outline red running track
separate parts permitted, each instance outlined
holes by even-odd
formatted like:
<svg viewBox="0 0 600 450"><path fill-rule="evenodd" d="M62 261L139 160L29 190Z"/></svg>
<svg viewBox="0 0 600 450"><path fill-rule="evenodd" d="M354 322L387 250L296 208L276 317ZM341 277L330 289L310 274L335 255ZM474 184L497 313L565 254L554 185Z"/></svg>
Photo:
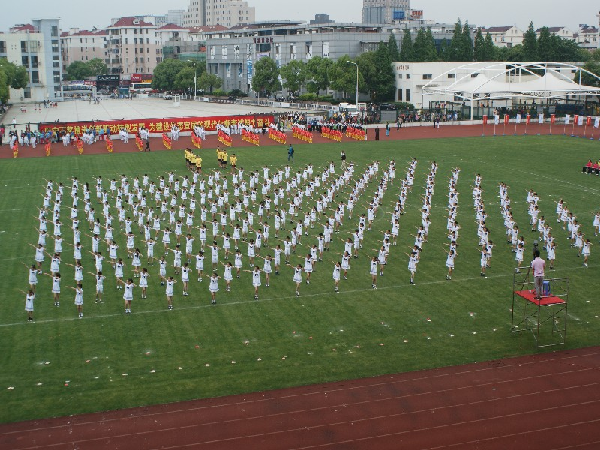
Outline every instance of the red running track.
<svg viewBox="0 0 600 450"><path fill-rule="evenodd" d="M54 419L0 425L0 449L170 449L183 447L193 449L311 449L332 448L355 449L473 449L500 450L511 449L544 450L600 448L600 347L596 347L416 372L258 393Z"/></svg>

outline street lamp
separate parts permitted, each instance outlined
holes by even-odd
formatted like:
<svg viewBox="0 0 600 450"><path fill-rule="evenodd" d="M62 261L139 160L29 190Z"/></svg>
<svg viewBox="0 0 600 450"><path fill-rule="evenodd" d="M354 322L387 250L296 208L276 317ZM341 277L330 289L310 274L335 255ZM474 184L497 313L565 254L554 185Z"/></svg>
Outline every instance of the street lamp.
<svg viewBox="0 0 600 450"><path fill-rule="evenodd" d="M194 79L194 93L193 100L196 101L197 85L197 61L187 60L187 62L192 62L194 65L195 72Z"/></svg>
<svg viewBox="0 0 600 450"><path fill-rule="evenodd" d="M357 63L352 61L346 61L349 63L356 66L356 98L355 102L357 111L357 114L359 111L358 103L359 95L359 67Z"/></svg>

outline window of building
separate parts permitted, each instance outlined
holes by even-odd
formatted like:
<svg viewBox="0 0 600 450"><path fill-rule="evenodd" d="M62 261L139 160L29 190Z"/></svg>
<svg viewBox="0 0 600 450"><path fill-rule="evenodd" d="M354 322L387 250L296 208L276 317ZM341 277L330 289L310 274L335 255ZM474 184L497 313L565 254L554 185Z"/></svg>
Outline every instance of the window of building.
<svg viewBox="0 0 600 450"><path fill-rule="evenodd" d="M402 98L402 89L398 89L397 92L397 101L401 102L403 101Z"/></svg>
<svg viewBox="0 0 600 450"><path fill-rule="evenodd" d="M51 36L54 37L58 36L58 26L52 26L51 29Z"/></svg>
<svg viewBox="0 0 600 450"><path fill-rule="evenodd" d="M58 68L60 67L60 63L57 61L53 61L53 68Z"/></svg>
<svg viewBox="0 0 600 450"><path fill-rule="evenodd" d="M24 53L28 53L28 48L27 41L21 41L21 52Z"/></svg>
<svg viewBox="0 0 600 450"><path fill-rule="evenodd" d="M410 102L411 100L410 93L410 89L406 89L406 102Z"/></svg>
<svg viewBox="0 0 600 450"><path fill-rule="evenodd" d="M0 41L0 53L6 53L6 41Z"/></svg>
<svg viewBox="0 0 600 450"><path fill-rule="evenodd" d="M31 89L28 87L24 89L24 98L31 98Z"/></svg>
<svg viewBox="0 0 600 450"><path fill-rule="evenodd" d="M403 79L403 74L398 74L398 79Z"/></svg>
<svg viewBox="0 0 600 450"><path fill-rule="evenodd" d="M449 75L448 73L448 78L450 79L454 79L456 78L456 74L454 74L450 73Z"/></svg>
<svg viewBox="0 0 600 450"><path fill-rule="evenodd" d="M423 80L431 80L432 78L432 74L423 74L422 77Z"/></svg>
<svg viewBox="0 0 600 450"><path fill-rule="evenodd" d="M407 80L411 78L410 73L409 75L407 72L406 77Z"/></svg>
<svg viewBox="0 0 600 450"><path fill-rule="evenodd" d="M29 65L29 57L27 56L22 56L22 65L26 67L30 66Z"/></svg>
<svg viewBox="0 0 600 450"><path fill-rule="evenodd" d="M31 72L31 82L35 84L38 84L39 82L39 72L36 70L32 71Z"/></svg>
<svg viewBox="0 0 600 450"><path fill-rule="evenodd" d="M36 69L38 68L39 62L38 56L32 56L31 60L32 68Z"/></svg>

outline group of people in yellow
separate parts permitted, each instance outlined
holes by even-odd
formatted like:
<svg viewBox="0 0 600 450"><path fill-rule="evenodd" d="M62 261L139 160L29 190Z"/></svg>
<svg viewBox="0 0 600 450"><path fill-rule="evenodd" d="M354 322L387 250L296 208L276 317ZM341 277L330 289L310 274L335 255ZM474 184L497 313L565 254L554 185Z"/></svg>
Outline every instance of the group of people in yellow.
<svg viewBox="0 0 600 450"><path fill-rule="evenodd" d="M230 157L225 149L221 149L219 146L216 150L219 168L226 168L229 161L231 167L232 173L236 170L237 164L237 157L234 152ZM202 173L202 158L194 153L191 149L187 148L185 151L185 158L187 167L191 170L196 172L200 174Z"/></svg>
<svg viewBox="0 0 600 450"><path fill-rule="evenodd" d="M226 149L223 149L217 146L216 152L217 154L218 164L220 168L227 168L228 159L231 166L232 173L235 171L237 163L237 158L235 153L229 156Z"/></svg>
<svg viewBox="0 0 600 450"><path fill-rule="evenodd" d="M198 156L190 149L185 149L185 158L187 167L191 170L196 172L200 174L202 173L202 157Z"/></svg>

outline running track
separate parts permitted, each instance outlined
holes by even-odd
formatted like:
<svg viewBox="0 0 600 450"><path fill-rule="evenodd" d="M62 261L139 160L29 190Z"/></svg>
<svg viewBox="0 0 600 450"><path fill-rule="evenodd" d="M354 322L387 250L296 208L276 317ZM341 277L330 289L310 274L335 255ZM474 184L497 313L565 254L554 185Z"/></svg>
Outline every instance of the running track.
<svg viewBox="0 0 600 450"><path fill-rule="evenodd" d="M600 347L597 347L358 380L227 397L77 416L0 425L0 449L171 449L175 448L206 449L318 449L327 448L360 449L474 449L525 449L529 450L600 449ZM481 136L482 126L443 126L438 130L423 126L393 131L388 139L382 132L382 140L391 140L470 136ZM43 147L22 150L19 157L39 157L44 155ZM52 155L76 154L76 149L53 145ZM85 148L85 155L106 152L103 142ZM137 151L131 141L127 146L115 141L115 153ZM548 134L547 128L532 126L528 134ZM210 137L204 148L216 148L216 138ZM189 138L181 138L180 147L189 146ZM152 146L156 151L163 145L155 138ZM280 145L263 138L261 145ZM5 146L0 157L12 157ZM234 147L245 145L235 136ZM489 125L485 131L487 137L494 133ZM314 142L324 142L319 136Z"/></svg>
<svg viewBox="0 0 600 450"><path fill-rule="evenodd" d="M600 347L590 348L343 382L111 412L11 424L0 426L0 449L169 449L185 447L191 449L313 449L332 448L355 449L528 449L600 449Z"/></svg>

